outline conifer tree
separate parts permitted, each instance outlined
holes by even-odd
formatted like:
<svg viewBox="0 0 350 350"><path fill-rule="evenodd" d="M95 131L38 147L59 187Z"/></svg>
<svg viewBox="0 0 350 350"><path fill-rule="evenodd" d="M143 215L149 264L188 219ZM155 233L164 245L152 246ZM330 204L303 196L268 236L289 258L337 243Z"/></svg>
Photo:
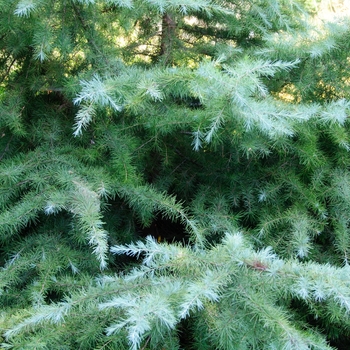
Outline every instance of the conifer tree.
<svg viewBox="0 0 350 350"><path fill-rule="evenodd" d="M1 349L196 349L201 350L228 349L341 349L350 335L350 182L349 163L350 23L345 2L281 0L61 0L0 0L0 311Z"/></svg>

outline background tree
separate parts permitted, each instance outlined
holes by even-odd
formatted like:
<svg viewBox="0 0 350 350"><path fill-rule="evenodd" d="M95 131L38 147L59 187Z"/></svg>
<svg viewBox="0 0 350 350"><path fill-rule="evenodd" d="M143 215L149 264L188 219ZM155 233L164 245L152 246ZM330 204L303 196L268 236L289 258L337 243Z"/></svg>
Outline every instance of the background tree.
<svg viewBox="0 0 350 350"><path fill-rule="evenodd" d="M3 348L24 349L327 349L340 347L350 333L349 233L350 185L349 164L349 24L344 7L336 12L324 11L322 3L253 0L249 1L83 0L9 0L0 2L0 233L1 245L0 295ZM334 16L322 21L318 13Z"/></svg>

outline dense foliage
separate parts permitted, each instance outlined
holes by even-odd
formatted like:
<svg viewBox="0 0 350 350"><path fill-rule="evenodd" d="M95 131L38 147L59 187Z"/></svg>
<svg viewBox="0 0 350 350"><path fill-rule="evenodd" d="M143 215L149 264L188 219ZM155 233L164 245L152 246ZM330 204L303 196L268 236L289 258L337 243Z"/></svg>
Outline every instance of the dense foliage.
<svg viewBox="0 0 350 350"><path fill-rule="evenodd" d="M228 349L333 349L341 346L350 335L350 141L348 116L350 109L350 26L340 2L327 9L321 1L257 0L0 0L0 290L2 349Z"/></svg>

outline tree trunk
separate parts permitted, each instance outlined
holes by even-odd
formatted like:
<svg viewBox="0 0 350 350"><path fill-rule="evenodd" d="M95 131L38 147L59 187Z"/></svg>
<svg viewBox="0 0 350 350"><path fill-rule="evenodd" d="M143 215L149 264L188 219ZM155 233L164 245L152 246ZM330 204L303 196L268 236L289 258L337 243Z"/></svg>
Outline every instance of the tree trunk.
<svg viewBox="0 0 350 350"><path fill-rule="evenodd" d="M172 14L166 13L165 13L162 18L162 31L161 35L160 56L160 60L166 65L171 65L173 61L172 53L175 36L176 24L174 20L171 15Z"/></svg>

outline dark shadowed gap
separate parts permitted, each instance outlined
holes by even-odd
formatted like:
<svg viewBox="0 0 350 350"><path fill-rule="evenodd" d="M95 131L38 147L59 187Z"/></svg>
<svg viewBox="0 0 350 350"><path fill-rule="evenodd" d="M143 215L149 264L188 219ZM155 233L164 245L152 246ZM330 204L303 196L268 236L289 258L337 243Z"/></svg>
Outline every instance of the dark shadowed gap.
<svg viewBox="0 0 350 350"><path fill-rule="evenodd" d="M178 222L174 222L168 219L165 219L158 216L155 219L149 227L138 227L137 230L138 235L142 238L149 236L151 236L159 242L159 243L164 242L171 243L175 242L179 242L184 244L188 244L189 240L189 235L186 231L184 225Z"/></svg>

